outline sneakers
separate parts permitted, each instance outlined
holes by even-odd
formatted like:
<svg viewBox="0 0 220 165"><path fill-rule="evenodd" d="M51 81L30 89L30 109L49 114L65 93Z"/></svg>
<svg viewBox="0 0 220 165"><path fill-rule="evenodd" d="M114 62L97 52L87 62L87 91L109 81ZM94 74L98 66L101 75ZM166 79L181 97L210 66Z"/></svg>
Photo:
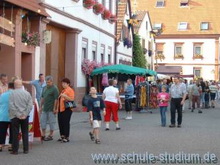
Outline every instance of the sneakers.
<svg viewBox="0 0 220 165"><path fill-rule="evenodd" d="M102 142L98 139L96 139L95 142L96 144L100 144Z"/></svg>
<svg viewBox="0 0 220 165"><path fill-rule="evenodd" d="M111 129L107 128L106 127L105 131L109 131Z"/></svg>
<svg viewBox="0 0 220 165"><path fill-rule="evenodd" d="M48 137L44 138L44 141L49 141L53 140L53 137L49 135Z"/></svg>
<svg viewBox="0 0 220 165"><path fill-rule="evenodd" d="M132 118L132 116L128 116L124 119L129 120L133 119Z"/></svg>
<svg viewBox="0 0 220 165"><path fill-rule="evenodd" d="M181 125L176 126L179 128L181 128Z"/></svg>
<svg viewBox="0 0 220 165"><path fill-rule="evenodd" d="M120 130L121 128L120 127L116 127L116 130Z"/></svg>
<svg viewBox="0 0 220 165"><path fill-rule="evenodd" d="M199 110L198 113L202 113L202 110Z"/></svg>

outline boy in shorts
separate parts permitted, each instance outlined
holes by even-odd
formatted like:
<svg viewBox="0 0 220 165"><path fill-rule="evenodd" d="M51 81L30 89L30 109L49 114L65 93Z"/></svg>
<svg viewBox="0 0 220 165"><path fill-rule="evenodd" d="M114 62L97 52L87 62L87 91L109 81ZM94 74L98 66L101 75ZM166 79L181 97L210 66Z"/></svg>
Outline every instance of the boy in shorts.
<svg viewBox="0 0 220 165"><path fill-rule="evenodd" d="M88 102L88 108L90 115L90 120L93 124L93 131L89 133L91 140L94 141L94 139L96 144L100 144L100 140L99 136L100 132L99 129L101 126L101 119L102 121L101 114L101 110L103 110L103 115L107 114L106 113L105 109L105 105L103 99L98 97L96 93L97 93L96 89L95 87L91 87L90 90L91 97Z"/></svg>

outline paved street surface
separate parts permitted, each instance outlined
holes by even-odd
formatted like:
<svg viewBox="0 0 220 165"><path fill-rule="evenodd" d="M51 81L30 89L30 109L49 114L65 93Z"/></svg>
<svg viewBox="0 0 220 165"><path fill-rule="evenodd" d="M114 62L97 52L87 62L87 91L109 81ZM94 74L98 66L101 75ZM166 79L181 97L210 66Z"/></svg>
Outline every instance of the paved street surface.
<svg viewBox="0 0 220 165"><path fill-rule="evenodd" d="M18 155L10 155L6 149L0 154L0 165L14 165L12 164L21 165L91 165L95 164L90 154L100 153L103 154L127 154L132 153L145 154L145 153L157 155L162 154L177 154L180 152L187 154L199 154L202 158L207 152L215 154L220 159L220 110L219 105L214 109L204 109L202 114L199 114L197 110L192 113L187 107L183 115L183 123L182 128L172 128L166 127L164 128L160 126L160 115L158 110L153 110L153 113L142 113L134 112L133 120L125 120L125 111L120 111L121 126L122 130L118 131L115 130L115 126L112 122L110 126L110 131L106 132L104 129L104 123L101 132L101 144L96 144L90 140L89 135L90 127L88 121L88 113L76 113L72 116L71 133L70 143L61 143L56 141L58 138L59 132L56 130L53 141L45 142L42 144L39 142L35 142L27 155L23 154L21 147ZM168 111L167 116L167 125L170 124L170 115ZM206 163L209 164L220 164L220 160L212 163ZM139 164L150 164L150 163L146 161ZM165 162L164 164L179 164L177 163L171 163ZM120 162L117 164L126 164L126 160L125 162ZM162 164L159 161L153 164ZM180 163L183 164L194 164L192 163ZM133 162L129 164L138 164ZM104 163L108 165L113 163ZM200 165L204 163L196 163Z"/></svg>

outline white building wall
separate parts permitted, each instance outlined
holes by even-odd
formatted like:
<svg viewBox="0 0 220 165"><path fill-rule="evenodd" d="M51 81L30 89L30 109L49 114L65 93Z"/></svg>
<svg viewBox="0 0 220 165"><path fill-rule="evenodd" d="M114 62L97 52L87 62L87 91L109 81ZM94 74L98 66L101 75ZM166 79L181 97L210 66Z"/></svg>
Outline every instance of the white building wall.
<svg viewBox="0 0 220 165"><path fill-rule="evenodd" d="M158 59L157 62L158 64L162 64L176 66L182 66L182 69L183 75L195 74L193 72L193 68L196 67L201 67L201 77L202 77L207 80L214 80L215 78L214 72L215 70L215 49L216 51L215 44L215 39L157 39L156 43L165 43L164 45L164 49L163 53L166 59L162 60L162 61ZM202 50L203 59L193 59L193 47L194 43L203 43ZM184 57L184 59L176 59L174 60L175 43L183 43L182 53Z"/></svg>
<svg viewBox="0 0 220 165"><path fill-rule="evenodd" d="M78 70L77 77L77 87L84 87L86 86L85 77L81 70L82 55L82 39L85 38L88 40L88 51L87 49L89 59L92 60L92 41L98 42L97 43L97 62L101 62L100 52L101 44L105 45L105 61L107 64L108 56L108 47L112 47L111 60L112 64L114 61L114 57L115 51L114 47L115 43L115 40L113 36L110 36L98 30L83 23L65 16L48 9L46 9L47 13L52 17L48 18L53 22L60 24L67 27L81 30L81 32L78 36L78 50L77 54L78 60L77 66ZM48 4L62 11L64 11L74 16L75 17L82 19L96 27L101 29L111 34L111 35L115 35L115 23L112 24L107 20L102 19L101 14L97 15L94 13L92 9L86 9L83 5L83 0L81 0L77 3L71 0L53 1L55 0L45 0L45 4ZM113 13L115 13L115 2L111 1L112 5ZM108 9L108 3L106 3Z"/></svg>
<svg viewBox="0 0 220 165"><path fill-rule="evenodd" d="M145 47L149 52L149 43L153 44L152 45L151 49L152 53L151 57L150 55L149 57L148 51L145 55L147 62L147 64L153 64L153 56L154 58L153 54L155 45L154 39L151 35L150 32L152 29L150 19L148 15L147 13L142 21L141 25L139 29L138 35L139 35L141 39L145 39ZM151 66L152 68L154 67L152 66Z"/></svg>

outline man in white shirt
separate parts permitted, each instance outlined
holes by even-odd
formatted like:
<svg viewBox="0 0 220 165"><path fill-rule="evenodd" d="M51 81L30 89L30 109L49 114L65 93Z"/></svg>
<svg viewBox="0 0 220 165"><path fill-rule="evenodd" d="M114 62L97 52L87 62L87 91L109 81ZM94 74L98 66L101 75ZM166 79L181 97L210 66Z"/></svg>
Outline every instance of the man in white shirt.
<svg viewBox="0 0 220 165"><path fill-rule="evenodd" d="M119 94L119 90L113 86L113 81L115 80L110 79L109 82L109 87L105 88L103 92L103 98L105 102L106 108L105 122L106 124L106 131L110 130L109 129L109 123L111 119L111 115L112 116L112 120L115 122L116 126L116 130L120 130L119 124L118 113L118 108L122 109L122 106Z"/></svg>

